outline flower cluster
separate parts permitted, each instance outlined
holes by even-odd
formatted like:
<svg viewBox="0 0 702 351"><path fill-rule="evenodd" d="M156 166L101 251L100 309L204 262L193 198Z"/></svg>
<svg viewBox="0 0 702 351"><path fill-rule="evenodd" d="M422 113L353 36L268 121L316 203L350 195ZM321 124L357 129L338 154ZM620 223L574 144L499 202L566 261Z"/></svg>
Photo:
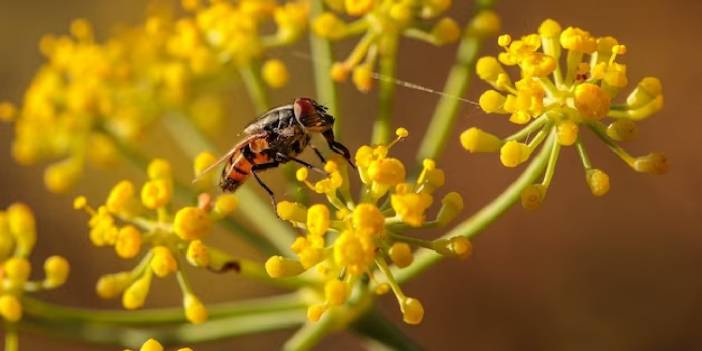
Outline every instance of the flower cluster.
<svg viewBox="0 0 702 351"><path fill-rule="evenodd" d="M201 241L212 231L213 222L231 214L237 206L237 199L231 194L224 194L213 200L207 193L200 196L198 205L182 207L173 213L170 209L173 190L173 180L169 163L161 159L155 159L148 165L148 178L137 195L133 183L124 179L115 185L103 205L96 209L91 208L83 196L76 198L74 208L83 209L89 214L90 240L96 246L112 246L120 258L129 259L138 256L142 251L146 251L141 261L133 270L106 275L100 278L96 286L97 294L103 298L111 298L122 294L122 304L128 310L140 308L145 302L153 275L163 278L172 274L176 274L183 296L183 304L187 319L193 323L201 323L207 320L207 311L190 287L183 269L185 262L196 267L209 268L217 266L218 254Z"/></svg>
<svg viewBox="0 0 702 351"><path fill-rule="evenodd" d="M143 343L139 350L140 351L164 351L164 347L156 340L152 338ZM183 347L185 348L180 348L176 350L178 351L193 351L193 349L189 347ZM127 349L123 351L130 351L132 350Z"/></svg>
<svg viewBox="0 0 702 351"><path fill-rule="evenodd" d="M620 91L628 85L626 65L618 62L618 58L626 53L627 48L612 37L596 37L584 30L574 27L563 29L556 21L549 19L542 23L537 34L529 34L514 41L508 34L498 37L498 44L505 50L496 57L488 56L480 59L476 66L478 76L495 88L481 94L479 105L487 113L506 114L513 123L526 126L515 134L503 139L476 128L470 128L461 134L461 143L469 152L499 152L501 163L507 167L515 167L526 161L533 152L546 138L553 137L555 141L543 181L525 189L522 195L522 205L527 208L537 208L545 197L561 147L575 145L584 165L586 182L595 196L601 196L609 192L609 177L604 171L593 167L579 136L582 126L590 129L633 169L639 172L661 174L667 171L668 166L665 156L656 152L634 158L617 143L628 141L637 135L636 123L645 119L661 109L663 105L662 85L656 77L644 77L621 103L615 101ZM503 66L519 66L521 78L513 83ZM605 118L611 119L608 125L602 124Z"/></svg>
<svg viewBox="0 0 702 351"><path fill-rule="evenodd" d="M72 21L69 35L45 35L39 45L46 62L35 75L19 108L7 102L0 103L0 120L15 121L15 135L12 147L13 158L20 164L32 164L42 161L51 161L44 174L46 188L54 192L65 192L79 179L86 166L110 166L118 159L119 143L131 144L159 119L170 114L188 115L198 127L209 132L217 131L228 99L224 88L237 79L225 79L240 71L260 77L272 87L281 87L288 81L287 67L279 60L266 61L258 72L259 61L264 57L266 49L292 43L306 28L308 8L306 0L292 1L280 4L272 0L215 1L204 5L189 0L182 2L188 14L176 18L171 10L154 11L140 24L122 28L103 42L96 41L90 23L82 19ZM272 21L276 29L270 34L261 33Z"/></svg>
<svg viewBox="0 0 702 351"><path fill-rule="evenodd" d="M390 148L408 134L403 128L397 130L397 139L388 145L363 146L356 151L355 159L364 188L360 201L356 203L351 195L348 169L343 159L335 158L328 161L324 168L328 176L316 182L308 180L308 168L300 168L297 173L297 179L302 182L312 191L326 197L329 205L318 203L308 207L299 203L281 202L277 205L278 216L305 231L305 235L297 238L291 247L297 259L274 256L267 261L265 267L269 275L275 278L299 275L315 267L323 282L322 297L319 302L311 304L308 310L308 320L317 321L328 308L344 304L349 298L353 287L366 276L377 283L376 293L383 294L392 289L396 296L405 321L410 324L419 324L423 317L423 308L419 300L406 296L401 290L388 266L388 260L400 268L408 267L413 261L413 247L425 247L447 256L469 256L471 248L470 243L465 237L457 237L447 240L427 240L406 236L401 233L414 228L425 228L445 225L458 215L463 206L462 197L455 192L443 196L441 208L433 220L427 220L427 211L434 201L435 190L444 184L445 176L432 160L425 160L421 172L415 181L408 180L404 164L399 160L388 155ZM376 267L382 274L384 278L375 278Z"/></svg>
<svg viewBox="0 0 702 351"><path fill-rule="evenodd" d="M60 256L52 256L46 259L44 263L45 279L38 281L29 280L31 273L31 265L28 258L32 251L36 242L36 228L34 215L27 205L20 203L11 204L5 211L0 211L0 315L6 321L11 323L19 321L22 317L23 311L21 302L22 295L26 292L34 292L56 288L64 284L68 277L70 267L66 259Z"/></svg>
<svg viewBox="0 0 702 351"><path fill-rule="evenodd" d="M400 35L424 41L438 46L454 42L460 37L460 29L456 21L448 17L444 17L438 20L429 31L422 29L422 22L436 18L450 8L451 0L418 0L414 1L398 0L326 0L327 5L334 11L359 18L347 24L333 12L324 12L314 20L312 30L321 37L338 40L353 36L362 35L362 37L348 57L344 61L335 63L332 67L330 73L337 82L346 80L350 72L353 72L353 82L360 91L367 92L372 88L372 73L379 56L392 57L396 52L397 41ZM494 13L489 12L483 20L500 22Z"/></svg>

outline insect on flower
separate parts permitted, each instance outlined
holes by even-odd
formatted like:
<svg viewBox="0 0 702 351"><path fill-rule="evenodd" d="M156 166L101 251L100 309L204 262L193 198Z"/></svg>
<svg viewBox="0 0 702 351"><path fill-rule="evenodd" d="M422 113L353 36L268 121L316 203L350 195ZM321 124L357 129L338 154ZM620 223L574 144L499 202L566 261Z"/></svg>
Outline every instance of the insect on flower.
<svg viewBox="0 0 702 351"><path fill-rule="evenodd" d="M328 113L326 107L309 98L303 97L297 99L291 104L282 106L271 109L246 126L243 132L245 137L218 160L200 173L195 180L226 161L226 165L222 170L219 185L224 192L234 192L252 174L257 181L269 195L275 208L276 201L274 193L259 177L258 172L277 167L281 164L293 161L313 170L324 173L324 171L296 157L309 145L324 164L326 160L321 153L314 145L310 144L311 133L319 133L325 138L330 149L334 152L341 155L355 168L352 162L349 150L343 145L335 140L333 131L334 117Z"/></svg>

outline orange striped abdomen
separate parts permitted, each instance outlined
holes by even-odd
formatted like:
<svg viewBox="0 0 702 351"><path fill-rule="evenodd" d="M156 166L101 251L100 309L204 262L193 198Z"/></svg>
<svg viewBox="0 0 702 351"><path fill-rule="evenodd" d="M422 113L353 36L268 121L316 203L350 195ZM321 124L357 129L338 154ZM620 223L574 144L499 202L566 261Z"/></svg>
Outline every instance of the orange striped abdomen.
<svg viewBox="0 0 702 351"><path fill-rule="evenodd" d="M241 152L238 152L232 156L229 166L225 168L220 181L220 186L224 191L233 192L242 184L244 183L251 174L251 170L253 165L250 161L245 158ZM269 162L269 158L265 154L260 153L255 154L254 161L256 164L260 164Z"/></svg>

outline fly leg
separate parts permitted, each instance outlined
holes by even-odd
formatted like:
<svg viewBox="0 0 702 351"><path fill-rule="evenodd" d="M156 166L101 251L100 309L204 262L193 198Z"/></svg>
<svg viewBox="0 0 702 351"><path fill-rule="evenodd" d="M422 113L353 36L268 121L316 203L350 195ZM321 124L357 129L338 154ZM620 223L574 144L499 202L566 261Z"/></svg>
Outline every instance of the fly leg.
<svg viewBox="0 0 702 351"><path fill-rule="evenodd" d="M277 204L276 199L274 193L262 180L256 172L261 171L279 166L279 161L273 161L268 163L258 164L254 164L252 168L251 167L251 172L254 176L258 183L268 194L270 196L274 211L277 216L277 210L276 208Z"/></svg>
<svg viewBox="0 0 702 351"><path fill-rule="evenodd" d="M310 145L310 146L313 150L322 163L322 164L326 164L326 160L317 147L311 144Z"/></svg>
<svg viewBox="0 0 702 351"><path fill-rule="evenodd" d="M334 152L343 156L352 168L356 170L356 166L353 164L349 150L342 144L336 141L335 142L333 131L330 129L322 133L323 136L326 140L330 149Z"/></svg>
<svg viewBox="0 0 702 351"><path fill-rule="evenodd" d="M326 175L325 171L305 161L295 157L286 155L282 153L278 152L277 154L276 152L276 159L281 161L282 162L293 161L302 165L309 169L310 169L321 174Z"/></svg>

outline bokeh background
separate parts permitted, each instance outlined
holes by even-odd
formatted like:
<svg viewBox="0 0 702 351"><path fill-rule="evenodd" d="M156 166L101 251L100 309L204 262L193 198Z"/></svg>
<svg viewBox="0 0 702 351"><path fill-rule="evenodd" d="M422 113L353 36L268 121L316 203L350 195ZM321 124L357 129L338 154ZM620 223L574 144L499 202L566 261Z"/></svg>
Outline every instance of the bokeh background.
<svg viewBox="0 0 702 351"><path fill-rule="evenodd" d="M578 157L572 149L564 151L545 205L534 213L516 207L474 240L474 256L468 261L445 261L406 286L408 294L422 298L426 311L425 321L418 327L402 326L396 302L389 296L381 302L383 312L428 350L690 350L702 348L702 208L702 155L700 151L702 58L700 46L702 2L692 1L592 0L588 1L502 0L496 8L503 19L503 32L519 35L534 31L546 16L590 30L594 35L614 35L630 49L622 61L627 64L631 84L650 74L663 80L666 103L664 110L641 124L640 138L626 146L636 155L659 150L668 156L673 167L667 176L637 175L594 138L586 137L594 164L610 173L613 190L603 198L593 198L588 191ZM99 275L133 265L118 259L108 250L90 247L84 215L71 209L72 196L51 196L43 189L41 167L20 168L9 158L10 126L0 125L0 207L19 200L32 205L39 220L39 244L32 257L37 266L48 256L58 252L68 257L74 270L67 285L42 297L74 306L118 308L118 301L99 301L92 286ZM0 99L18 100L41 61L36 44L43 33L65 33L70 20L83 16L95 24L103 38L115 24L139 22L145 9L144 1L128 0L16 1L0 0ZM439 164L447 171L449 189L463 193L468 216L496 195L518 175L518 171L501 167L495 155L468 155L458 146L458 133L473 124L505 134L512 128L505 120L484 114L465 103L451 145ZM440 90L454 56L455 46L440 48L404 41L400 47L399 78ZM394 150L402 159L411 160L438 97L426 93L398 88L395 118L397 126L407 126L414 136ZM355 148L368 139L376 105L374 96L357 93L349 83L341 87L345 143ZM235 276L196 272L191 279L204 301L213 302L269 294L274 291ZM279 53L291 66L293 83L272 95L275 104L288 103L293 97L313 94L310 63L286 52ZM197 350L275 350L293 331L284 331L195 346ZM77 190L101 202L111 184L124 176L139 180L140 174L126 166L116 172L93 172ZM82 345L25 332L21 337L22 350L114 350L119 348ZM224 148L253 114L242 86L232 92L232 121L218 143ZM180 296L174 279L158 280L149 299L149 306L178 305ZM328 338L318 349L361 349L361 343L351 334L341 333ZM263 260L243 244L221 234L214 241L244 255ZM468 1L454 1L453 15L465 23L472 4ZM485 87L476 83L468 95L474 100ZM485 47L485 54L498 51L492 40ZM349 45L339 45L339 54L346 54ZM182 172L187 172L187 160L181 160ZM294 50L308 50L304 42Z"/></svg>

